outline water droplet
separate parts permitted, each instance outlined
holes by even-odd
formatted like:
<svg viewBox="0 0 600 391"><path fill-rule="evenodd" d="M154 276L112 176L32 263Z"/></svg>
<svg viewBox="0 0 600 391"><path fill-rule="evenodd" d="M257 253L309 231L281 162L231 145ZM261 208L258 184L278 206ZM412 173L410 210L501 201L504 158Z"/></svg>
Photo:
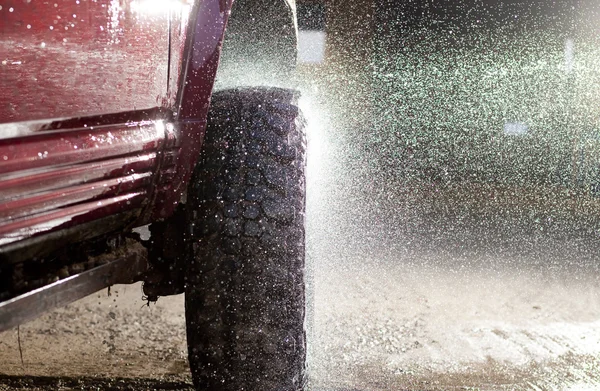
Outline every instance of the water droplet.
<svg viewBox="0 0 600 391"><path fill-rule="evenodd" d="M45 42L42 42L40 46L43 48L47 47L46 46Z"/></svg>

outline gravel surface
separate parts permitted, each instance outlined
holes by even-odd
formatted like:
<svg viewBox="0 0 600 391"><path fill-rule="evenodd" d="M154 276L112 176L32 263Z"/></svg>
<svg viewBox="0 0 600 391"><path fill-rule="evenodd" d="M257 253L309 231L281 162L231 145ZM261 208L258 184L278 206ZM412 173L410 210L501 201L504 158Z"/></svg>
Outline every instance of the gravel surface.
<svg viewBox="0 0 600 391"><path fill-rule="evenodd" d="M375 219L358 230L340 226L335 230L321 230L312 225L309 258L314 266L314 319L311 333L310 360L314 391L403 390L600 390L600 277L596 260L597 250L596 220L571 213L569 222L557 215L557 223L571 227L566 231L536 231L536 218L522 223L518 237L496 242L490 230L503 224L501 220L490 221L487 229L442 214L422 215L403 227ZM16 330L0 333L0 390L192 390L187 366L182 295L160 299L156 305L145 306L139 285L112 287L110 296L104 290L20 327L23 360L21 364ZM419 205L429 203L444 210L440 198L425 197ZM587 199L587 216L594 215L598 203Z"/></svg>

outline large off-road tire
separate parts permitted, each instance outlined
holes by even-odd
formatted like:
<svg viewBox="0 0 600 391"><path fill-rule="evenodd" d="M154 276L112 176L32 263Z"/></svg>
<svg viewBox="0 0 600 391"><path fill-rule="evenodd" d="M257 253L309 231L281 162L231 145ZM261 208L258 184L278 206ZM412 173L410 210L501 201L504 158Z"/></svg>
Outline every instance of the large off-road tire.
<svg viewBox="0 0 600 391"><path fill-rule="evenodd" d="M305 149L304 122L296 106L297 94L291 90L258 88L221 91L213 95L204 146L189 189L186 210L192 233L192 249L193 255L186 278L185 297L189 360L194 383L198 390L223 390L290 391L303 389L305 380L306 337L304 327L305 307L304 269L305 253L304 213L305 209Z"/></svg>

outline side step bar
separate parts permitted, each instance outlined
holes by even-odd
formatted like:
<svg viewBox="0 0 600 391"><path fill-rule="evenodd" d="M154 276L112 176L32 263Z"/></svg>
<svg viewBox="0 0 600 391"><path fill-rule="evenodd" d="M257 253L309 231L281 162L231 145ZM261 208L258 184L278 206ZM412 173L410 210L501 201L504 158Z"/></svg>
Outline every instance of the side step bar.
<svg viewBox="0 0 600 391"><path fill-rule="evenodd" d="M143 273L147 271L147 251L140 243L128 244L126 251L121 250L118 258L107 263L84 272L69 277L0 303L0 332L8 330L35 318L51 310L65 305L115 284L124 284L136 282Z"/></svg>

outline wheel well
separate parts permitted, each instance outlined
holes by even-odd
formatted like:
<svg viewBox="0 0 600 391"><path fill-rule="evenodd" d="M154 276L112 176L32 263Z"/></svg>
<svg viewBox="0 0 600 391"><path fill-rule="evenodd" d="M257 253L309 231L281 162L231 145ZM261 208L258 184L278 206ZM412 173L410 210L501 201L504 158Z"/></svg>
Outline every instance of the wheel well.
<svg viewBox="0 0 600 391"><path fill-rule="evenodd" d="M286 86L289 82L296 65L297 49L297 32L295 0L235 0L227 26L216 84L217 89L229 88L247 85L271 85Z"/></svg>

